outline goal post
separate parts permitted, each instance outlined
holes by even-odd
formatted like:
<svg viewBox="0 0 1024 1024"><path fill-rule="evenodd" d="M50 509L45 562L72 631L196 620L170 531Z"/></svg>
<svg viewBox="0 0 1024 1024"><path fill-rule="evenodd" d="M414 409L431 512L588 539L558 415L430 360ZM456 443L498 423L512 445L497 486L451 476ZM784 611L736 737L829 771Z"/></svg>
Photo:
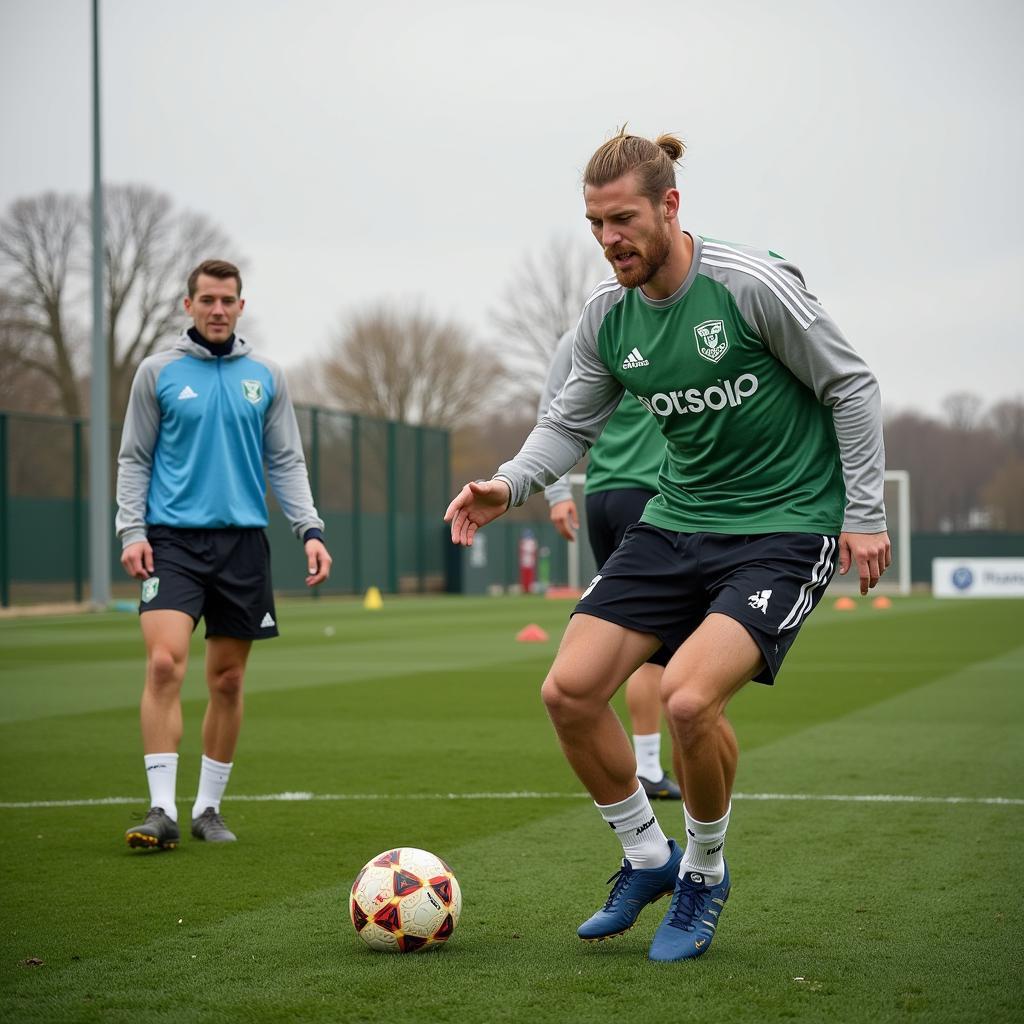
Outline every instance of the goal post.
<svg viewBox="0 0 1024 1024"><path fill-rule="evenodd" d="M893 546L893 563L879 585L882 589L906 595L911 593L912 585L911 573L910 484L909 472L905 470L885 470L884 493L890 538ZM576 542L568 544L568 585L579 590L585 580L589 581L597 570L587 542L585 504L583 491L586 478L583 473L573 473L569 478L573 496L580 516L580 530ZM845 578L837 576L833 584L842 589L851 589L857 585L857 578L848 574Z"/></svg>

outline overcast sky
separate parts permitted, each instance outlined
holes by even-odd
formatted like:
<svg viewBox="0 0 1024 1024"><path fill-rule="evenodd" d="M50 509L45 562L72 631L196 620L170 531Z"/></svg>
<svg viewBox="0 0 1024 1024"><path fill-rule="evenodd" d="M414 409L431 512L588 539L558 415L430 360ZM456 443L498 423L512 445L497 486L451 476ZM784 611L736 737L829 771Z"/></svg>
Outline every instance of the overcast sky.
<svg viewBox="0 0 1024 1024"><path fill-rule="evenodd" d="M789 257L880 377L886 407L936 412L949 392L971 389L991 401L1024 393L1024 238L1021 190L1024 6L1017 0L906 0L733 2L558 0L400 2L101 0L105 180L148 184L220 224L246 259L249 336L285 366L323 350L341 312L377 300L420 299L427 308L462 321L481 341L495 337L488 317L525 257L540 254L557 235L590 241L580 193L580 173L592 151L624 120L640 135L676 131L689 146L679 178L683 226L698 233L771 247ZM90 186L90 1L86 0L0 0L0 204L48 190L86 191Z"/></svg>

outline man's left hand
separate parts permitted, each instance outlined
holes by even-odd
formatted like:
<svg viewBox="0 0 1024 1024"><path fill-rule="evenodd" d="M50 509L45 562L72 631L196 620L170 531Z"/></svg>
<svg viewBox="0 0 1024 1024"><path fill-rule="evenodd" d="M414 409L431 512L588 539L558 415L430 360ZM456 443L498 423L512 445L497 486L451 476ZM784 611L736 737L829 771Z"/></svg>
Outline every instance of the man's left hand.
<svg viewBox="0 0 1024 1024"><path fill-rule="evenodd" d="M307 560L308 573L306 579L306 585L312 587L326 580L329 576L332 559L323 543L318 539L310 539L304 543Z"/></svg>
<svg viewBox="0 0 1024 1024"><path fill-rule="evenodd" d="M844 576L856 563L860 579L860 593L865 596L870 588L874 588L881 576L891 563L891 544L887 532L875 534L845 533L839 535L839 573Z"/></svg>

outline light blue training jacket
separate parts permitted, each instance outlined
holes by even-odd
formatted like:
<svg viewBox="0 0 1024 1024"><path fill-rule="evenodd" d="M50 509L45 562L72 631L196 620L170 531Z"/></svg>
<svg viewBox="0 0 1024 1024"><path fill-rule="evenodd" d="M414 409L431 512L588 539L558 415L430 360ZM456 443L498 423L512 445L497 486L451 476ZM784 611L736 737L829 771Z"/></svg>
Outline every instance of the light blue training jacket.
<svg viewBox="0 0 1024 1024"><path fill-rule="evenodd" d="M294 533L301 538L308 528L324 529L312 499L298 426L282 370L274 363L253 353L251 345L236 335L231 352L218 358L183 332L171 348L148 357L141 363L133 381L118 459L116 529L123 546L146 539L147 526L157 524L181 528L265 527L268 522L264 472Z"/></svg>

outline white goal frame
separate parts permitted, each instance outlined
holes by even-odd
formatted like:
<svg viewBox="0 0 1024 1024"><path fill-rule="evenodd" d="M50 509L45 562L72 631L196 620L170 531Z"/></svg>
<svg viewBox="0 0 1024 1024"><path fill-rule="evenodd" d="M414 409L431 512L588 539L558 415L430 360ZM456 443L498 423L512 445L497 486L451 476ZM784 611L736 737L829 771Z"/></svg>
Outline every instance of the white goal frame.
<svg viewBox="0 0 1024 1024"><path fill-rule="evenodd" d="M884 476L886 482L895 484L897 489L897 544L896 585L898 592L902 595L910 595L912 587L911 576L910 481L909 472L905 470L886 470ZM568 543L568 566L569 586L578 590L581 586L579 549L577 543ZM570 475L569 482L572 487L583 487L586 479L585 474L575 473Z"/></svg>

